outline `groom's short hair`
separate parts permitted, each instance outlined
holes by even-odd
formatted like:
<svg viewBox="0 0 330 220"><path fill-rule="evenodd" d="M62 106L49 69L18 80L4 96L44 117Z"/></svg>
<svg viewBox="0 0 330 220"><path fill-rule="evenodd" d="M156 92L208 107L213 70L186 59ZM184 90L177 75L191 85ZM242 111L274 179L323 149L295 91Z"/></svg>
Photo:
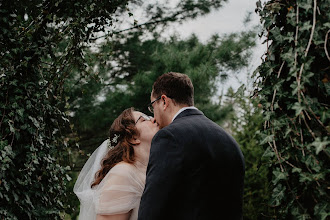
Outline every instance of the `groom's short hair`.
<svg viewBox="0 0 330 220"><path fill-rule="evenodd" d="M191 106L195 105L194 104L194 88L192 83L189 77L185 74L173 72L168 72L158 77L156 81L154 83L152 89L153 89L152 94L154 97L158 97L164 94L165 95L174 100L175 103L180 104Z"/></svg>

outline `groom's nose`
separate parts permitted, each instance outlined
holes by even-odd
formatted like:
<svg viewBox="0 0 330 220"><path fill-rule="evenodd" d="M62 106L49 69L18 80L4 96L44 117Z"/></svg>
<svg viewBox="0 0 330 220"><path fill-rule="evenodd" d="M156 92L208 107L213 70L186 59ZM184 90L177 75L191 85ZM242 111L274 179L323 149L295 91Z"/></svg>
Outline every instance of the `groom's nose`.
<svg viewBox="0 0 330 220"><path fill-rule="evenodd" d="M156 119L152 117L151 116L151 121L152 123L156 123Z"/></svg>

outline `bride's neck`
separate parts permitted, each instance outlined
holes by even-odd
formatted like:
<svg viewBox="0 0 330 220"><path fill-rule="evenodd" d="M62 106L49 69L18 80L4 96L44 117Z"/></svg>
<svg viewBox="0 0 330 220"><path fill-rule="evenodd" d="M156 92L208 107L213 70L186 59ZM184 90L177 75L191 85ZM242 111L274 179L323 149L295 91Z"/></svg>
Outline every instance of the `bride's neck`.
<svg viewBox="0 0 330 220"><path fill-rule="evenodd" d="M144 146L140 144L141 145L137 146L134 150L135 156L135 160L138 161L141 165L146 167L148 163L149 159L149 155L150 147Z"/></svg>

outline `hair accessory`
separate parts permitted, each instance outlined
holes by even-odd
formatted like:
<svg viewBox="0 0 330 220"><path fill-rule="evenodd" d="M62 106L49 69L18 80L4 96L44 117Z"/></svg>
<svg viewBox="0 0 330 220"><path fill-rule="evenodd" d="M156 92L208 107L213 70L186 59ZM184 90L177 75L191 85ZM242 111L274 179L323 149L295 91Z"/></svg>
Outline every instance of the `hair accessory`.
<svg viewBox="0 0 330 220"><path fill-rule="evenodd" d="M120 135L115 134L113 139L112 140L113 143L117 143L117 141L120 136Z"/></svg>
<svg viewBox="0 0 330 220"><path fill-rule="evenodd" d="M111 149L115 147L118 141L118 139L120 136L121 135L114 134L114 136L111 140L109 137L108 146L110 149Z"/></svg>

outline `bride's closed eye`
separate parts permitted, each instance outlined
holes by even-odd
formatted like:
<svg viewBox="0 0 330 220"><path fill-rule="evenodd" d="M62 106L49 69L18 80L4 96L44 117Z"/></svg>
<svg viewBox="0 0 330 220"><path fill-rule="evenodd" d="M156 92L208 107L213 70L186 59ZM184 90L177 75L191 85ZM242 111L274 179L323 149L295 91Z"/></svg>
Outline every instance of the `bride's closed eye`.
<svg viewBox="0 0 330 220"><path fill-rule="evenodd" d="M142 115L136 120L135 124L137 124L140 119L142 121L140 122L147 121L151 121L151 117L146 115Z"/></svg>
<svg viewBox="0 0 330 220"><path fill-rule="evenodd" d="M151 119L151 117L146 115L141 115L141 116L144 122L145 121L150 121Z"/></svg>

